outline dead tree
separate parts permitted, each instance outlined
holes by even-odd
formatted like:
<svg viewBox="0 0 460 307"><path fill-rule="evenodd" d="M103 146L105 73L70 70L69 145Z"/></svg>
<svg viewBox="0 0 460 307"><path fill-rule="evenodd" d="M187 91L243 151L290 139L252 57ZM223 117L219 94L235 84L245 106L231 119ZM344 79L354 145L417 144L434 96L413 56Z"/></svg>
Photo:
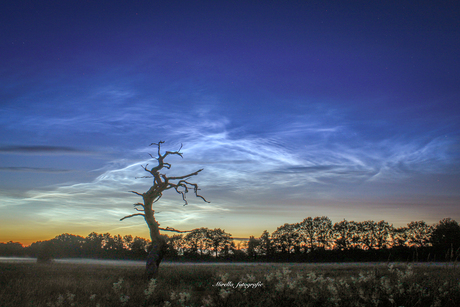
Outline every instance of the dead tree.
<svg viewBox="0 0 460 307"><path fill-rule="evenodd" d="M134 204L134 209L140 212L123 217L121 221L127 218L138 216L143 216L149 228L152 245L147 258L146 269L146 274L148 279L157 277L159 266L162 260L167 247L167 243L164 237L160 234L160 230L175 232L189 232L187 231L181 231L170 227L162 228L155 218L155 210L153 210L153 204L157 202L163 196L163 192L167 190L173 189L182 196L184 202L184 206L187 205L187 201L186 196L190 189L193 189L195 196L202 199L203 201L208 202L204 197L198 194L199 189L197 184L188 181L189 178L198 174L202 169L186 175L170 177L159 172L163 169L170 169L172 165L163 160L169 155L176 155L183 157L180 151L182 147L177 151L167 151L161 155L161 145L165 142L153 143L150 146L154 145L158 147L157 158L150 154L151 158L158 160L158 165L149 169L147 165L141 167L152 176L144 176L140 178L153 178L153 184L146 193L141 193L134 191L129 191L143 198L143 203L138 203Z"/></svg>

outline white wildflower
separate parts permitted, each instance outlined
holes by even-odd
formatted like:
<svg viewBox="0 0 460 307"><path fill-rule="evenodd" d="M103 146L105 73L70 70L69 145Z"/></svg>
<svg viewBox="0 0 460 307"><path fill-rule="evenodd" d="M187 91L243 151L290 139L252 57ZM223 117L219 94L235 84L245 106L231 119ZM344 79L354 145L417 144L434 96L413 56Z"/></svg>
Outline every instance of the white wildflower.
<svg viewBox="0 0 460 307"><path fill-rule="evenodd" d="M73 301L76 295L69 292L67 292L67 297L69 301Z"/></svg>
<svg viewBox="0 0 460 307"><path fill-rule="evenodd" d="M71 306L75 306L74 297L75 299L75 294L73 294L69 292L67 292L67 300L69 301L70 305Z"/></svg>
<svg viewBox="0 0 460 307"><path fill-rule="evenodd" d="M275 289L276 291L280 292L284 290L284 283L281 281L280 281L276 284Z"/></svg>
<svg viewBox="0 0 460 307"><path fill-rule="evenodd" d="M231 292L225 289L226 288L221 288L220 293L219 291L219 296L224 299L228 297L229 296Z"/></svg>
<svg viewBox="0 0 460 307"><path fill-rule="evenodd" d="M338 295L338 291L336 287L335 288L334 284L331 283L327 285L327 289L328 289L332 296L334 296Z"/></svg>
<svg viewBox="0 0 460 307"><path fill-rule="evenodd" d="M314 282L316 281L316 277L317 277L315 273L314 272L310 272L307 274L307 278Z"/></svg>
<svg viewBox="0 0 460 307"><path fill-rule="evenodd" d="M272 273L265 275L265 279L269 282L274 279L274 274Z"/></svg>
<svg viewBox="0 0 460 307"><path fill-rule="evenodd" d="M228 281L229 277L229 273L224 273L226 274L222 274L221 273L220 278L224 284L225 283Z"/></svg>
<svg viewBox="0 0 460 307"><path fill-rule="evenodd" d="M64 303L65 299L63 295L61 294L59 294L56 304L56 306L62 306Z"/></svg>
<svg viewBox="0 0 460 307"><path fill-rule="evenodd" d="M123 278L119 278L119 281L115 283L113 283L113 291L118 294L121 290L122 285L123 281Z"/></svg>
<svg viewBox="0 0 460 307"><path fill-rule="evenodd" d="M213 300L211 296L209 294L207 297L203 297L202 300L202 301L205 307L206 306L212 306L213 304Z"/></svg>
<svg viewBox="0 0 460 307"><path fill-rule="evenodd" d="M121 295L120 298L120 302L122 303L122 307L123 306L129 301L130 297L126 295Z"/></svg>
<svg viewBox="0 0 460 307"><path fill-rule="evenodd" d="M389 272L393 272L394 270L394 264L389 264L388 267Z"/></svg>
<svg viewBox="0 0 460 307"><path fill-rule="evenodd" d="M149 282L147 289L144 290L144 293L146 296L148 300L154 292L154 291L156 287L156 279L151 279Z"/></svg>
<svg viewBox="0 0 460 307"><path fill-rule="evenodd" d="M184 305L186 301L190 299L191 294L186 292L183 292L179 293L179 302L182 304L180 305Z"/></svg>

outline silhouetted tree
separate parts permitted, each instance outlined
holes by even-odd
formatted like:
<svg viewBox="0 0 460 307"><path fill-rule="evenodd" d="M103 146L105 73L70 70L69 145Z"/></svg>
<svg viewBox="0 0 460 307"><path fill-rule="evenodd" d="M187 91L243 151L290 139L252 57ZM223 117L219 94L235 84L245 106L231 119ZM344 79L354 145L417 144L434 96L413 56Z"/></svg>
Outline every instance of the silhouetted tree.
<svg viewBox="0 0 460 307"><path fill-rule="evenodd" d="M433 230L433 227L427 224L423 221L415 221L408 223L406 229L405 227L406 233L406 246L413 247L417 248L429 246Z"/></svg>
<svg viewBox="0 0 460 307"><path fill-rule="evenodd" d="M384 221L376 222L370 220L356 223L357 227L356 231L360 240L360 249L372 249L376 248L379 249L388 247L391 240L392 227L388 223Z"/></svg>
<svg viewBox="0 0 460 307"><path fill-rule="evenodd" d="M304 253L306 253L315 249L315 228L314 224L313 219L312 217L306 217L299 225L299 229L301 237L302 235L304 248Z"/></svg>
<svg viewBox="0 0 460 307"><path fill-rule="evenodd" d="M225 257L225 258L230 256L230 254L235 254L235 253L237 250L235 243L234 243L232 238L229 239L231 239L230 243L227 243L223 246L221 254Z"/></svg>
<svg viewBox="0 0 460 307"><path fill-rule="evenodd" d="M104 236L101 234L97 234L96 232L92 232L84 239L84 243L82 248L84 253L87 257L94 257L98 258L102 256L103 252L103 246Z"/></svg>
<svg viewBox="0 0 460 307"><path fill-rule="evenodd" d="M131 249L131 245L133 241L133 236L131 235L127 235L123 236L123 245L126 250L130 250Z"/></svg>
<svg viewBox="0 0 460 307"><path fill-rule="evenodd" d="M51 240L47 241L39 242L38 248L37 261L39 263L50 263L53 261L54 255L54 249L53 242Z"/></svg>
<svg viewBox="0 0 460 307"><path fill-rule="evenodd" d="M335 223L333 226L333 232L334 242L337 249L342 250L346 250L354 248L358 245L359 240L359 236L357 234L357 224L353 221L348 221L344 219L343 221Z"/></svg>
<svg viewBox="0 0 460 307"><path fill-rule="evenodd" d="M124 245L124 241L122 237L119 235L114 235L113 237L108 233L104 233L103 236L102 246L104 251L105 256L113 258L114 257L119 258L124 256L125 249Z"/></svg>
<svg viewBox="0 0 460 307"><path fill-rule="evenodd" d="M298 231L296 231L294 224L285 223L285 224L279 227L273 232L271 236L274 246L277 251L285 254L289 254L294 252L294 248L298 241L298 238L300 235Z"/></svg>
<svg viewBox="0 0 460 307"><path fill-rule="evenodd" d="M0 256L23 256L25 251L25 250L22 244L18 242L8 241L10 242L4 243L0 243Z"/></svg>
<svg viewBox="0 0 460 307"><path fill-rule="evenodd" d="M233 236L232 235L219 228L217 228L212 230L208 229L206 233L209 244L208 246L210 246L214 250L216 259L218 256L218 252L223 251L228 255L229 248L231 247L231 244L233 240L231 236Z"/></svg>
<svg viewBox="0 0 460 307"><path fill-rule="evenodd" d="M51 240L53 244L55 257L80 257L82 253L85 240L83 237L71 234L65 233L55 237L55 238Z"/></svg>
<svg viewBox="0 0 460 307"><path fill-rule="evenodd" d="M255 239L254 236L250 236L249 240L247 243L247 256L254 259L256 258L258 253L258 249L260 245L260 239Z"/></svg>
<svg viewBox="0 0 460 307"><path fill-rule="evenodd" d="M167 151L161 155L161 145L165 142L162 141L150 144L157 146L157 157L150 155L152 159L157 159L158 165L149 169L148 164L142 168L152 176L146 176L153 179L153 185L145 193L141 193L134 191L131 192L143 198L143 203L138 203L134 204L134 208L140 212L123 217L121 220L136 216L143 216L145 221L149 227L152 244L151 249L147 258L146 270L146 274L149 279L157 276L158 272L159 266L167 249L167 243L164 237L160 235L160 230L182 232L171 228L161 228L155 217L155 212L152 205L160 199L165 191L173 189L182 196L183 201L187 204L186 195L189 191L189 189L193 189L195 196L200 198L206 202L208 202L204 197L198 194L199 189L197 184L188 181L189 178L198 174L202 169L186 175L180 176L170 176L160 173L161 169L171 169L171 165L163 160L170 155L177 155L182 157L181 148L177 151Z"/></svg>
<svg viewBox="0 0 460 307"><path fill-rule="evenodd" d="M299 240L300 247L304 253L318 249L325 249L331 244L332 230L332 223L328 217L323 216L321 217L314 217L316 218L309 217L305 218L301 223L295 225L295 230L294 231L298 232L299 237L298 242Z"/></svg>
<svg viewBox="0 0 460 307"><path fill-rule="evenodd" d="M180 256L184 254L184 236L181 234L176 234L168 238L169 253L173 256Z"/></svg>
<svg viewBox="0 0 460 307"><path fill-rule="evenodd" d="M444 218L436 225L433 231L431 240L435 249L435 250L445 252L446 254L446 259L451 260L455 257L458 257L458 252L460 252L460 225L454 220L450 218Z"/></svg>
<svg viewBox="0 0 460 307"><path fill-rule="evenodd" d="M259 240L259 248L260 254L266 256L270 256L273 254L274 250L272 240L271 240L269 232L266 230L264 230L264 231L258 240Z"/></svg>
<svg viewBox="0 0 460 307"><path fill-rule="evenodd" d="M136 236L131 243L130 246L131 253L137 258L143 258L148 255L148 249L150 245L150 241L144 238L143 238Z"/></svg>
<svg viewBox="0 0 460 307"><path fill-rule="evenodd" d="M198 255L202 256L207 254L207 248L212 246L211 241L208 236L208 228L201 227L203 228L195 229L186 234L184 238L185 247L188 254L194 255Z"/></svg>
<svg viewBox="0 0 460 307"><path fill-rule="evenodd" d="M317 244L317 246L321 248L326 249L330 246L332 238L332 222L327 216L323 216L321 217L315 217L313 220L313 224L314 234Z"/></svg>
<svg viewBox="0 0 460 307"><path fill-rule="evenodd" d="M398 227L400 228L393 229L392 238L393 242L392 247L396 247L401 248L406 247L406 244L408 240L408 234L407 227Z"/></svg>

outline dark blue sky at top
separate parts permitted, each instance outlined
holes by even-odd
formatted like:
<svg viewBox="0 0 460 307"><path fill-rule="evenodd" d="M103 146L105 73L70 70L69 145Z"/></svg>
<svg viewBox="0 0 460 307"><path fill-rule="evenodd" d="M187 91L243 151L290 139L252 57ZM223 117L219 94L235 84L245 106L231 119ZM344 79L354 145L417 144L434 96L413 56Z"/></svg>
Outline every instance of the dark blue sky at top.
<svg viewBox="0 0 460 307"><path fill-rule="evenodd" d="M196 178L211 195L216 206L239 215L232 202L245 203L257 215L266 199L274 210L286 194L297 200L286 204L287 212L309 216L309 208L323 206L324 212L312 210L319 215L332 215L335 202L348 209L333 218L361 219L352 212L363 211L364 204L406 206L402 215L396 211L381 218L404 216L408 223L415 204L423 200L420 217L429 220L435 205L440 207L439 214L460 218L457 207L459 198L460 62L460 5L453 1L218 1L16 1L0 5L0 189L10 215L37 190L51 194L77 184L97 184L102 176L126 169L146 158L147 144L165 139L174 148L184 142L184 160L176 163L204 168L210 173ZM273 220L273 226L292 221L287 213L284 220ZM241 186L255 186L245 193L234 192ZM350 186L364 186L350 197ZM371 210L368 218L380 219L378 214Z"/></svg>

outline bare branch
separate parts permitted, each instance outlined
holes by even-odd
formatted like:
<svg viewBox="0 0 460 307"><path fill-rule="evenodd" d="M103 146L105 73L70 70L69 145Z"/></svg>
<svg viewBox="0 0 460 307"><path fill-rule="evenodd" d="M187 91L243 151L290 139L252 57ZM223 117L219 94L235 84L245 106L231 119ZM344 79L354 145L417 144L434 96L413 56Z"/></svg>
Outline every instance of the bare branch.
<svg viewBox="0 0 460 307"><path fill-rule="evenodd" d="M128 191L130 192L140 196L142 196L144 195L140 193L135 191Z"/></svg>
<svg viewBox="0 0 460 307"><path fill-rule="evenodd" d="M144 216L145 218L145 215L141 213L138 213L130 215L124 217L121 219L119 220L122 221L125 219L130 218L136 216Z"/></svg>
<svg viewBox="0 0 460 307"><path fill-rule="evenodd" d="M184 202L184 206L188 204L188 203L186 199L186 195L184 194L188 193L188 189L186 185L180 184L178 184L174 186L174 188L176 191L178 193L182 195L182 198ZM179 188L182 187L184 188L184 191L180 191Z"/></svg>
<svg viewBox="0 0 460 307"><path fill-rule="evenodd" d="M145 208L143 204L142 203L138 203L133 205L135 210L138 211L145 212L144 208L145 210ZM137 206L141 206L143 208L141 209L137 208Z"/></svg>
<svg viewBox="0 0 460 307"><path fill-rule="evenodd" d="M159 230L174 232L180 233L184 233L194 231L192 230L188 230L184 231L178 230L175 229L170 227L165 227L167 228L159 228Z"/></svg>
<svg viewBox="0 0 460 307"><path fill-rule="evenodd" d="M172 168L171 167L171 164L164 162L163 161L163 166L168 169Z"/></svg>
<svg viewBox="0 0 460 307"><path fill-rule="evenodd" d="M158 142L160 143L152 143L148 146L150 146L154 145L159 146L165 142L163 141Z"/></svg>
<svg viewBox="0 0 460 307"><path fill-rule="evenodd" d="M183 158L182 152L181 154L179 151L170 152L172 151L166 151L166 153L162 156L163 160L167 155L173 154L178 155Z"/></svg>
<svg viewBox="0 0 460 307"><path fill-rule="evenodd" d="M151 178L154 176L143 176L139 177L135 177L135 179L146 178Z"/></svg>
<svg viewBox="0 0 460 307"><path fill-rule="evenodd" d="M158 197L152 201L152 204L158 201L163 195L161 192L159 196L158 194Z"/></svg>
<svg viewBox="0 0 460 307"><path fill-rule="evenodd" d="M174 229L176 228L169 227L165 227L167 228L159 228L159 230L166 231L181 233L186 233L194 231L199 229L201 228L197 228L190 230L183 230L185 231Z"/></svg>
<svg viewBox="0 0 460 307"><path fill-rule="evenodd" d="M186 179L188 178L196 175L204 169L201 169L197 171L189 174L188 175L172 177L168 177L169 180L177 180Z"/></svg>
<svg viewBox="0 0 460 307"><path fill-rule="evenodd" d="M179 157L183 158L183 156L181 152L179 151L182 149L183 145L181 142L181 145L179 149L180 150L174 151L166 151L166 153L162 156L163 160L167 155L171 154L175 154L181 156Z"/></svg>
<svg viewBox="0 0 460 307"><path fill-rule="evenodd" d="M161 144L165 143L165 141L158 141L160 142L156 144L154 143L150 144L152 145L154 144L158 146L158 156L161 157Z"/></svg>
<svg viewBox="0 0 460 307"><path fill-rule="evenodd" d="M197 197L201 198L204 201L208 203L210 203L210 202L206 200L203 196L199 195L198 192L201 189L199 189L197 184L193 183L185 182L189 185L193 186L194 188L194 192L196 196Z"/></svg>
<svg viewBox="0 0 460 307"><path fill-rule="evenodd" d="M202 196L196 193L195 192L196 196L196 197L200 198L207 203L210 203L210 201L208 201Z"/></svg>

